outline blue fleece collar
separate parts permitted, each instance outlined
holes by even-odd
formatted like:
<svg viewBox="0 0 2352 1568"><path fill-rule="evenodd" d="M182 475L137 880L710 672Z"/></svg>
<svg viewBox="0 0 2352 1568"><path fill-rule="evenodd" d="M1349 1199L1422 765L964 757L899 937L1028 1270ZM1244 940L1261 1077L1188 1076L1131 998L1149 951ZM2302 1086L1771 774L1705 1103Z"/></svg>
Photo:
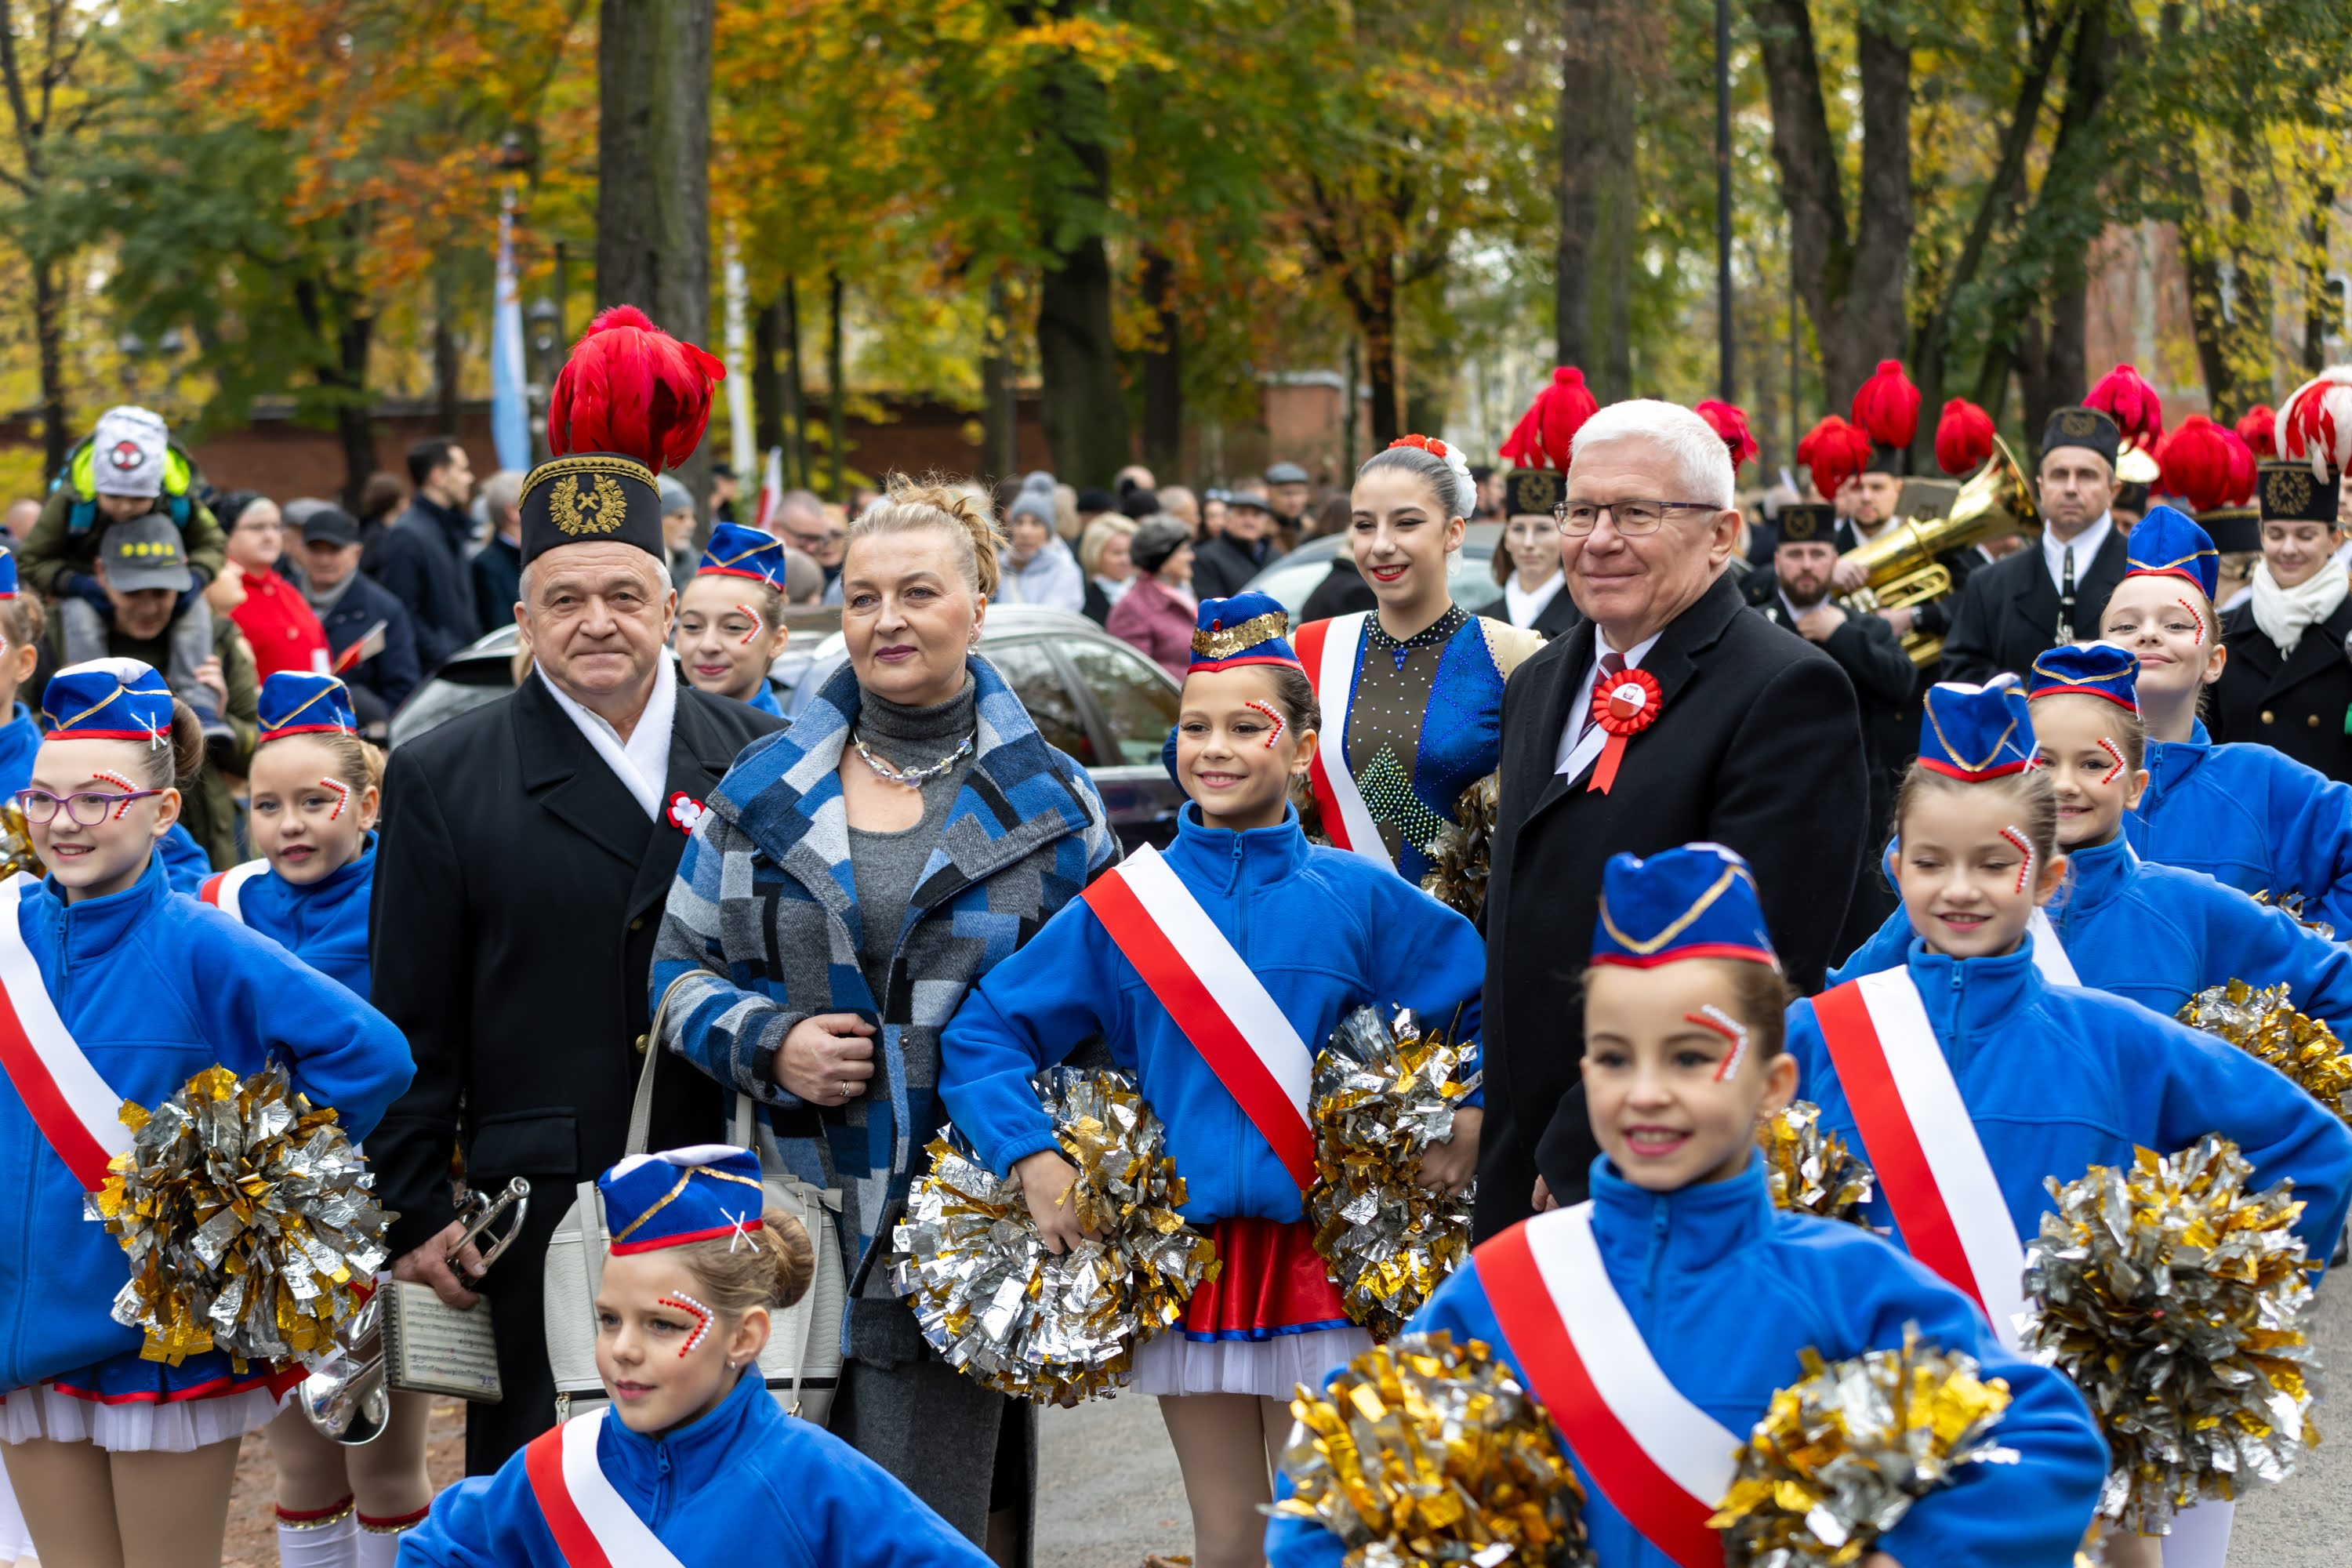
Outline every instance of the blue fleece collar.
<svg viewBox="0 0 2352 1568"><path fill-rule="evenodd" d="M1178 815L1177 837L1164 853L1172 866L1222 884L1247 882L1263 884L1290 876L1306 866L1309 847L1294 806L1286 805L1284 820L1276 826L1238 832L1205 826L1197 804L1188 803Z"/></svg>
<svg viewBox="0 0 2352 1568"><path fill-rule="evenodd" d="M1696 1273L1760 1240L1775 1222L1762 1160L1751 1156L1738 1173L1723 1181L1698 1184L1667 1193L1652 1192L1627 1180L1603 1154L1593 1161L1591 1182L1594 1232L1605 1258L1628 1269L1645 1272L1655 1265L1675 1273Z"/></svg>

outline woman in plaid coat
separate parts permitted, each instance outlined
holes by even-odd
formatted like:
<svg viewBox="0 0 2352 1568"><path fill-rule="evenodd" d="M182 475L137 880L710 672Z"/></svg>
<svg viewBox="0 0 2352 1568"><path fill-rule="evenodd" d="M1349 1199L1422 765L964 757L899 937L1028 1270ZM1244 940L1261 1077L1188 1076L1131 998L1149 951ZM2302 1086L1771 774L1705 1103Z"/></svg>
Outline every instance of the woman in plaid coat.
<svg viewBox="0 0 2352 1568"><path fill-rule="evenodd" d="M980 504L954 491L900 488L856 524L844 564L844 626L850 659L789 730L743 752L711 796L668 898L651 981L656 1002L668 994L661 1043L762 1107L773 1154L803 1179L844 1194L842 1235L852 1297L843 1330L845 1363L830 1425L1002 1562L1025 1563L1035 1437L1030 1407L985 1389L931 1356L880 1261L915 1163L945 1119L937 1098L940 1032L975 981L1020 945L1119 854L1097 791L1081 767L1045 742L1014 694L974 650L996 574L996 537Z"/></svg>

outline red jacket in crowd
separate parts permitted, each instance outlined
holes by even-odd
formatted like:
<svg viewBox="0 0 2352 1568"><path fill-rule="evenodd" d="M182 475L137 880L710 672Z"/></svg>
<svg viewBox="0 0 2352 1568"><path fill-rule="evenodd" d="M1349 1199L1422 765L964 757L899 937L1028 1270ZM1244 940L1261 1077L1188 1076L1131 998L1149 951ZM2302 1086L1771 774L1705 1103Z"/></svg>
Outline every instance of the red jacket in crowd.
<svg viewBox="0 0 2352 1568"><path fill-rule="evenodd" d="M299 589L273 571L244 570L240 578L246 595L231 617L251 646L260 679L278 670L325 673L328 669L328 643L321 625Z"/></svg>

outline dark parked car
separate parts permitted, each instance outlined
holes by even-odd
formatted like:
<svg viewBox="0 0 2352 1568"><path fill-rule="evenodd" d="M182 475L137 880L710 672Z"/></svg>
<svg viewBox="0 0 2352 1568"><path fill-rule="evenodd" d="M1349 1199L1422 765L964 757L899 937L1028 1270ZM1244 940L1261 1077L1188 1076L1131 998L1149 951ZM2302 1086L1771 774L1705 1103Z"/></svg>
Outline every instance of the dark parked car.
<svg viewBox="0 0 2352 1568"><path fill-rule="evenodd" d="M1160 749L1179 713L1179 686L1159 664L1081 617L1029 606L996 605L989 610L980 647L1023 701L1045 740L1087 768L1125 846L1168 843L1183 795L1163 768ZM394 748L513 688L518 632L504 626L464 648L416 690L392 720L390 743ZM788 644L771 668L787 714L797 714L845 659L837 609L792 612Z"/></svg>

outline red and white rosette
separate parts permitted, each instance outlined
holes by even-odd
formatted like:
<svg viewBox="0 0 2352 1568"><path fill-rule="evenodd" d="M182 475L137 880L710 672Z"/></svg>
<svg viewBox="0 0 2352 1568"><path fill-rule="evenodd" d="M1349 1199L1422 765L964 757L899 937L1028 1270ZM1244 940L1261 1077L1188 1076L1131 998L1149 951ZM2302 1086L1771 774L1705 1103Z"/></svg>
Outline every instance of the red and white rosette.
<svg viewBox="0 0 2352 1568"><path fill-rule="evenodd" d="M1587 788L1605 795L1611 791L1629 738L1647 729L1656 721L1663 704L1663 689L1654 677L1637 668L1629 668L1595 684L1590 718L1609 735Z"/></svg>

